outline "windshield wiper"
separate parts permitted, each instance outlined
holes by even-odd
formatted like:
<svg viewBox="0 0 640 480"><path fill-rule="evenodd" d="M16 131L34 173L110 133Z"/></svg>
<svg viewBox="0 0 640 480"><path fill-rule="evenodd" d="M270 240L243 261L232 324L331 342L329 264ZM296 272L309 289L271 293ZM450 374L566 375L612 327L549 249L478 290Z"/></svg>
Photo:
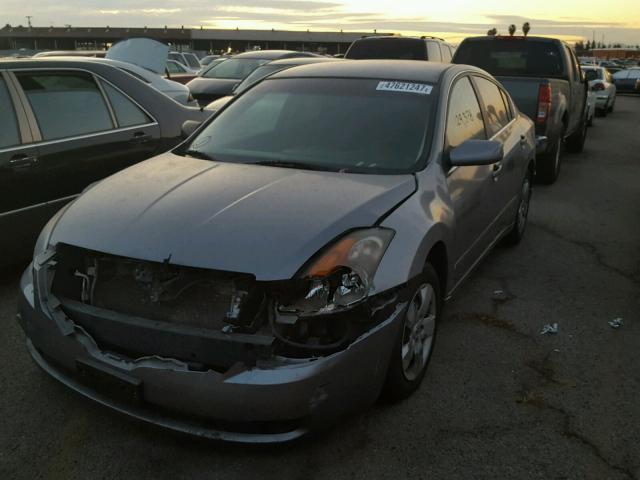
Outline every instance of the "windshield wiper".
<svg viewBox="0 0 640 480"><path fill-rule="evenodd" d="M194 158L203 159L212 161L216 160L213 157L201 151L192 149L189 149L184 152L184 154Z"/></svg>
<svg viewBox="0 0 640 480"><path fill-rule="evenodd" d="M249 162L251 164L257 165L278 167L299 169L319 171L339 171L339 169L326 166L319 165L302 162L291 161L277 160L265 160L267 161Z"/></svg>

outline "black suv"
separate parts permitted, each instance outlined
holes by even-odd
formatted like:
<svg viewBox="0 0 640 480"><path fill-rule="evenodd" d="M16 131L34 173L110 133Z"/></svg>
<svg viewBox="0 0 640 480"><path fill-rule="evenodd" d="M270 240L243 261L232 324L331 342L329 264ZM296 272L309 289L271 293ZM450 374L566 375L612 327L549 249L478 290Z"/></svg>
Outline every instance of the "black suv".
<svg viewBox="0 0 640 480"><path fill-rule="evenodd" d="M370 37L364 37L353 42L347 51L344 58L349 59L386 59L409 60L425 60L446 63L450 63L455 50L453 46L447 43L441 38L427 36L417 37L387 36L374 36Z"/></svg>

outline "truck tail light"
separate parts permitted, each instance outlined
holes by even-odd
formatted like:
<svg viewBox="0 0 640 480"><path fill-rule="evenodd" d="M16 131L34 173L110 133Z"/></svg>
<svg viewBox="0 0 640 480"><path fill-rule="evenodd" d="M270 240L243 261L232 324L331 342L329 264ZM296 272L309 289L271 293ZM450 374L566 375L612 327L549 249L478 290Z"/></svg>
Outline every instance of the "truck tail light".
<svg viewBox="0 0 640 480"><path fill-rule="evenodd" d="M551 95L552 97L551 86L548 84L544 84L539 86L538 98L538 105L536 123L540 125L544 125L549 117L551 108Z"/></svg>
<svg viewBox="0 0 640 480"><path fill-rule="evenodd" d="M605 85L603 83L597 82L599 83L595 83L592 88L595 91L601 91L605 89Z"/></svg>

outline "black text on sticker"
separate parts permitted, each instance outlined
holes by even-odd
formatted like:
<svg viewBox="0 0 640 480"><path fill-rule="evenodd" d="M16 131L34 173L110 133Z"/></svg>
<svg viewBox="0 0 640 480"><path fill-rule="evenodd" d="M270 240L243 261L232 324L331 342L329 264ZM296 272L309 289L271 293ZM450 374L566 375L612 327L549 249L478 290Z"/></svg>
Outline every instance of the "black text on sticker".
<svg viewBox="0 0 640 480"><path fill-rule="evenodd" d="M425 84L408 82L388 81L382 81L378 83L376 90L381 91L393 91L400 92L413 93L425 95L429 95L434 87L430 85Z"/></svg>

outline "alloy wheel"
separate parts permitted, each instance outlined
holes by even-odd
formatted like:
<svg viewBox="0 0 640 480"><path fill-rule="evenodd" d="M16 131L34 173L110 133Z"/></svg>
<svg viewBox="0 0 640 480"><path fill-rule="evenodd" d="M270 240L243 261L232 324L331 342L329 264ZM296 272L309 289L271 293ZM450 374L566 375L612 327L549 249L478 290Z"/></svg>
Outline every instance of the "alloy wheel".
<svg viewBox="0 0 640 480"><path fill-rule="evenodd" d="M520 235L524 232L526 225L528 214L530 202L531 194L531 186L529 176L527 176L524 181L522 186L521 199L520 204L518 209L517 224L518 232Z"/></svg>
<svg viewBox="0 0 640 480"><path fill-rule="evenodd" d="M437 301L435 291L432 285L425 283L418 288L408 308L403 329L402 347L401 349L403 373L407 380L411 381L417 378L425 367L432 348L437 315Z"/></svg>

